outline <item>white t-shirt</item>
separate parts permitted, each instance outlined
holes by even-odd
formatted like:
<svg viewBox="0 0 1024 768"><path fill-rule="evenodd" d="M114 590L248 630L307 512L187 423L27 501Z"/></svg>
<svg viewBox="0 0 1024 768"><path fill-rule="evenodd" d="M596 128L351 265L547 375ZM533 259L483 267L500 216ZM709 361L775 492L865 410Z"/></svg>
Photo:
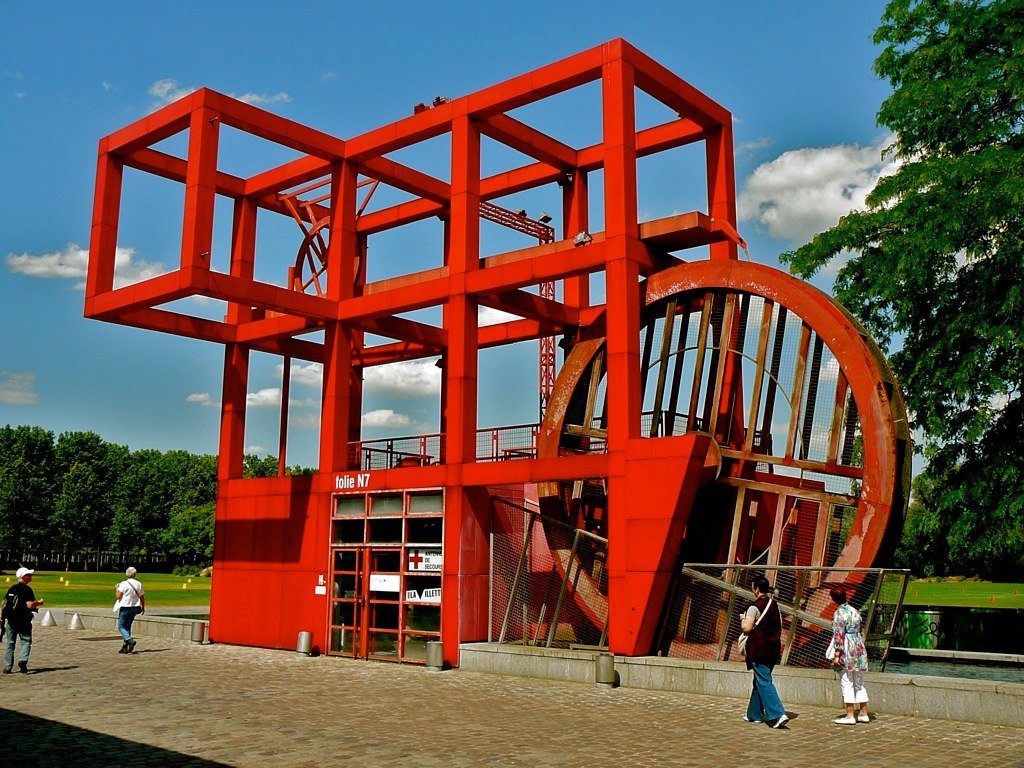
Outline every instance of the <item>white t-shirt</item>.
<svg viewBox="0 0 1024 768"><path fill-rule="evenodd" d="M117 587L122 596L120 602L120 607L136 607L141 605L141 598L144 594L144 588L139 580L131 578L120 583Z"/></svg>

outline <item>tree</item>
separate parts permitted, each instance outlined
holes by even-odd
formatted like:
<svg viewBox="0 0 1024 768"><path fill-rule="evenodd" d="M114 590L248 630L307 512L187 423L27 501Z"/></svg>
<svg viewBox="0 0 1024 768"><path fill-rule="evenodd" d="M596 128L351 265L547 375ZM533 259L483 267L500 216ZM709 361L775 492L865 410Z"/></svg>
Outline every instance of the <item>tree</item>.
<svg viewBox="0 0 1024 768"><path fill-rule="evenodd" d="M890 356L929 460L922 498L943 525L907 528L917 536L933 536L955 566L990 576L1018 575L1024 567L1024 456L1021 451L1024 428L1024 196L1024 3L1020 0L892 0L873 39L883 47L874 67L895 89L879 110L878 121L895 135L889 151L900 161L896 173L881 179L867 199L867 209L844 216L836 226L785 257L794 272L807 278L832 260L852 254L838 272L834 293L883 341L899 348Z"/></svg>
<svg viewBox="0 0 1024 768"><path fill-rule="evenodd" d="M54 451L54 433L38 427L6 425L0 429L0 548L16 550L46 547L51 543L48 539L49 520L53 507L55 480Z"/></svg>
<svg viewBox="0 0 1024 768"><path fill-rule="evenodd" d="M180 506L173 510L167 529L163 533L163 541L164 551L183 558L208 562L212 561L215 508L214 501L205 504Z"/></svg>
<svg viewBox="0 0 1024 768"><path fill-rule="evenodd" d="M118 481L130 457L127 447L105 442L100 436L92 432L66 432L59 436L54 450L55 462L59 483L52 521L56 541L65 551L78 552L101 550L106 543L107 531L118 503L117 493Z"/></svg>

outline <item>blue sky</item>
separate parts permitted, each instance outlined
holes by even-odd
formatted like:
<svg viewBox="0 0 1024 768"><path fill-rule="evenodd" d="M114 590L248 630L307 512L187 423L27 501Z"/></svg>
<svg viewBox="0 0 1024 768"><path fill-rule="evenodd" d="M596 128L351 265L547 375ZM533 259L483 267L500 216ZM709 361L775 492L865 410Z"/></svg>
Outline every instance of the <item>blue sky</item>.
<svg viewBox="0 0 1024 768"><path fill-rule="evenodd" d="M498 6L478 3L177 3L170 5L6 2L0 8L0 175L6 195L0 219L0 423L41 425L56 432L88 429L128 446L215 452L223 350L215 345L82 319L82 249L88 248L97 140L179 94L207 85L344 139L409 114L414 104L441 95L457 97L607 40L622 36L730 109L734 115L742 230L755 259L769 263L858 204L885 167L878 155L886 139L874 116L889 87L870 72L876 52L871 42L883 2L755 3L751 2L531 3ZM174 264L180 235L180 192L170 182L152 182L135 173L126 180L120 242L125 280L158 273ZM376 374L364 404L367 437L436 430L437 414L430 366ZM480 425L530 422L536 419L535 343L481 356ZM684 150L640 167L640 209L644 219L702 207L701 153ZM440 227L426 222L371 241L371 278L439 263ZM517 116L577 147L598 141L597 90L584 88L542 109L523 109ZM273 407L279 360L254 356L247 445L275 453L277 409ZM316 372L302 369L294 377L289 463L315 464ZM279 279L298 246L294 225L285 221L260 225L258 263L268 279ZM224 169L246 175L289 159L289 153L232 135L222 141ZM446 178L448 154L440 140L421 151L395 154L395 158ZM555 190L501 201L508 207L559 213ZM527 244L508 233L484 227L483 246L492 252ZM515 153L484 146L484 172L518 164ZM228 217L218 211L213 259L223 258ZM643 100L637 104L640 123L667 119ZM214 303L191 302L187 311L216 316L224 310Z"/></svg>

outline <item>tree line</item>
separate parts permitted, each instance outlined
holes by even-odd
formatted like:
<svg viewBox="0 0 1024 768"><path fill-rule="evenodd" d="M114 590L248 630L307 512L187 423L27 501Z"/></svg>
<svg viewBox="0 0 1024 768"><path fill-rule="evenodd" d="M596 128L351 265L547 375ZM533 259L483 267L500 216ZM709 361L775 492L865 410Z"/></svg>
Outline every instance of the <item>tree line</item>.
<svg viewBox="0 0 1024 768"><path fill-rule="evenodd" d="M108 442L94 432L65 432L58 435L37 426L5 426L0 429L0 550L79 553L105 550L167 555L191 562L212 562L214 517L217 487L217 456L179 450L161 451L152 449L130 450L126 446ZM264 477L278 474L277 458L248 455L243 459L245 477ZM310 471L293 466L290 475Z"/></svg>

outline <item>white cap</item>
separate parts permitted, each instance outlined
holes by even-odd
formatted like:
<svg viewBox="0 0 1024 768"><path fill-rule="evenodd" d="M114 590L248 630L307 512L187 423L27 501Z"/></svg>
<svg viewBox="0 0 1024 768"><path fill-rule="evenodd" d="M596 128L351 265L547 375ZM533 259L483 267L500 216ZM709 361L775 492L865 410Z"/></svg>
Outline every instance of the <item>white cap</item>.
<svg viewBox="0 0 1024 768"><path fill-rule="evenodd" d="M16 572L16 578L20 580L27 575L33 574L34 570L24 567L20 567Z"/></svg>

